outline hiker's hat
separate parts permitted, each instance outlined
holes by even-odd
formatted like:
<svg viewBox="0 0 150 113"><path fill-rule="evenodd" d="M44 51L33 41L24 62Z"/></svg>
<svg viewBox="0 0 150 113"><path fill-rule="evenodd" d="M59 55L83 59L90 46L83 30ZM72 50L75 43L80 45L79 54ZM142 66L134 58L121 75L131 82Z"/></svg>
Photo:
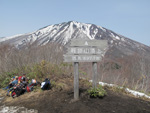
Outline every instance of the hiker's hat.
<svg viewBox="0 0 150 113"><path fill-rule="evenodd" d="M32 83L36 83L36 80L34 79L32 79Z"/></svg>

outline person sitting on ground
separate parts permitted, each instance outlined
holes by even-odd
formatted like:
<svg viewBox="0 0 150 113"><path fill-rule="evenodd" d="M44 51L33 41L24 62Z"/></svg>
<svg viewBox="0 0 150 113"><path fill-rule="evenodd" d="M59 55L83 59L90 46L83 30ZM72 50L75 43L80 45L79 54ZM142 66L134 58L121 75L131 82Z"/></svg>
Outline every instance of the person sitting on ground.
<svg viewBox="0 0 150 113"><path fill-rule="evenodd" d="M26 81L27 77L26 79L26 74L23 74L21 79L25 81Z"/></svg>
<svg viewBox="0 0 150 113"><path fill-rule="evenodd" d="M32 79L31 83L27 85L26 90L28 92L29 92L33 91L33 87L37 85L38 84L40 83L36 81L38 80L34 79Z"/></svg>
<svg viewBox="0 0 150 113"><path fill-rule="evenodd" d="M20 81L20 83L24 84L26 87L28 83L28 81L25 75L23 75Z"/></svg>
<svg viewBox="0 0 150 113"><path fill-rule="evenodd" d="M18 76L15 77L15 78L11 83L13 86L18 84Z"/></svg>
<svg viewBox="0 0 150 113"><path fill-rule="evenodd" d="M8 86L9 90L7 92L7 96L9 96L11 91L12 91L13 88L17 86L18 82L18 76L16 76L15 80L11 82Z"/></svg>
<svg viewBox="0 0 150 113"><path fill-rule="evenodd" d="M10 88L18 84L18 76L16 76L14 80L14 78L12 78L10 84L9 82L8 88Z"/></svg>
<svg viewBox="0 0 150 113"><path fill-rule="evenodd" d="M27 81L26 74L22 74L22 76L19 76L18 79L18 83L22 82L23 81Z"/></svg>
<svg viewBox="0 0 150 113"><path fill-rule="evenodd" d="M19 84L15 87L14 88L15 91L17 96L19 96L25 93L26 92L26 88L28 83L26 81L22 80L21 80Z"/></svg>

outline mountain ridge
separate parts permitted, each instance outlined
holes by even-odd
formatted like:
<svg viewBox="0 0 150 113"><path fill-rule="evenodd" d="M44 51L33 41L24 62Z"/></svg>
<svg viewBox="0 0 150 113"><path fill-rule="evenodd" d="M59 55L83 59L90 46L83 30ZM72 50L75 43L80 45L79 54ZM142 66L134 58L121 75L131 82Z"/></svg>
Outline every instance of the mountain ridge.
<svg viewBox="0 0 150 113"><path fill-rule="evenodd" d="M65 22L57 24L45 26L45 27L39 29L39 30L29 33L16 35L11 37L8 37L0 39L0 42L7 43L13 45L14 45L18 48L26 47L27 45L31 45L33 44L37 46L42 46L52 42L58 43L64 46L68 44L71 39L78 38L86 38L92 40L94 39L99 40L108 40L108 42L110 49L115 48L115 51L113 52L119 51L124 54L127 55L132 55L136 53L141 54L148 54L146 55L150 56L150 47L141 43L128 38L103 27L92 24L81 23L76 21L68 21L70 22Z"/></svg>

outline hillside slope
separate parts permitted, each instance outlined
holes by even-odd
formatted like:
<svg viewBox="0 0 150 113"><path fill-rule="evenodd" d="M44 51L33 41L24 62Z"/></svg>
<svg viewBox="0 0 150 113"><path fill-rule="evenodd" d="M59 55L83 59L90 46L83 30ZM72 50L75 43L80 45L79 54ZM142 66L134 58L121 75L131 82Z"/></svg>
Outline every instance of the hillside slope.
<svg viewBox="0 0 150 113"><path fill-rule="evenodd" d="M2 102L6 104L4 105L13 106L23 106L29 109L35 109L39 111L39 113L150 113L150 101L146 101L141 99L135 98L121 92L115 92L108 88L104 88L107 90L107 94L108 95L103 98L89 98L89 96L87 93L87 89L90 87L86 84L87 82L88 81L80 80L80 100L76 101L72 101L73 97L73 78L71 77L65 77L67 78L63 78L59 79L57 83L59 83L63 84L63 88L52 88L51 90L45 91L40 91L40 90L29 93L27 93L21 96L14 99L10 97L5 98L5 101Z"/></svg>

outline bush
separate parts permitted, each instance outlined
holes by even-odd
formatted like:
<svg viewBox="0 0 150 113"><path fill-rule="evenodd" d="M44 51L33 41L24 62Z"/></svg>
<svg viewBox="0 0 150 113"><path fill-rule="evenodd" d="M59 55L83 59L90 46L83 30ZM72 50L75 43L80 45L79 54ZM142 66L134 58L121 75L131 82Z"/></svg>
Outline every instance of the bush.
<svg viewBox="0 0 150 113"><path fill-rule="evenodd" d="M2 88L8 85L10 81L13 76L20 76L23 74L21 73L26 73L27 77L31 78L29 79L32 80L30 79L35 79L39 81L43 81L41 80L45 78L49 78L53 79L55 76L60 77L63 75L70 75L68 74L72 73L72 69L69 68L72 68L71 65L67 64L68 63L64 64L63 63L61 64L54 64L50 62L43 60L39 63L32 64L30 65L26 65L26 66L14 69L8 72L3 72L5 73L0 74L0 88ZM56 84L54 80L52 83L53 88L54 87L56 87Z"/></svg>
<svg viewBox="0 0 150 113"><path fill-rule="evenodd" d="M114 92L122 93L126 93L125 89L127 89L125 87L121 87L117 86L116 88L115 86L113 87L108 88L110 89Z"/></svg>
<svg viewBox="0 0 150 113"><path fill-rule="evenodd" d="M100 84L98 88L90 88L88 91L88 92L91 98L92 97L96 97L94 98L99 97L105 97L103 96L107 95L107 93L101 85Z"/></svg>
<svg viewBox="0 0 150 113"><path fill-rule="evenodd" d="M51 80L51 87L53 87L51 88L56 87L56 82Z"/></svg>

